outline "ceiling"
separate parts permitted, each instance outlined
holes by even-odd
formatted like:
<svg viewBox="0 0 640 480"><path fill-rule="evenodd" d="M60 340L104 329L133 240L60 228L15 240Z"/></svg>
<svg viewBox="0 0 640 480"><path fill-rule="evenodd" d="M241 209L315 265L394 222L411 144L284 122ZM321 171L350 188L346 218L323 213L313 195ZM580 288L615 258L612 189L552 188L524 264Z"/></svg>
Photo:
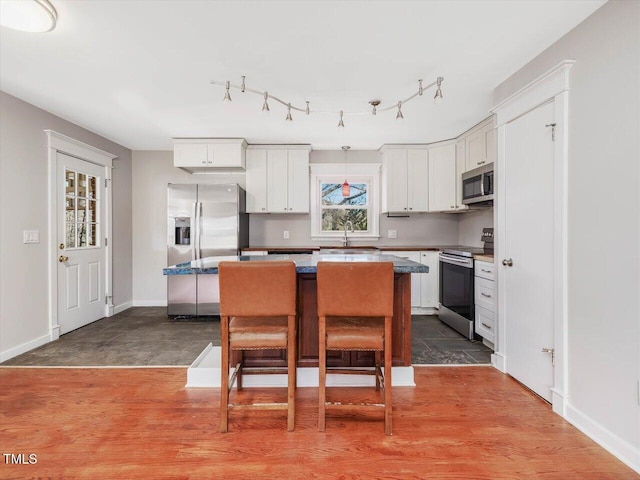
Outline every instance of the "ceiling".
<svg viewBox="0 0 640 480"><path fill-rule="evenodd" d="M454 137L489 115L494 88L601 6L603 0L509 1L231 1L51 0L58 12L58 24L54 32L33 34L0 27L0 86L2 90L134 150L171 150L173 137L245 137L249 143L311 143L314 149L336 149L345 144L355 149L376 149L385 143L424 143ZM262 97L231 89L232 103L223 103L225 88L210 84L211 80L238 82L244 74L247 86L269 93L300 107L310 100L311 110L360 112L369 110L368 100L381 99L381 108L392 105L416 92L419 78L427 85L442 75L444 100L433 103L433 89L403 106L404 120L396 120L396 110L370 115L344 115L345 129L338 128L338 115L293 113L294 122L285 122L286 108L272 101L269 115L261 113Z"/></svg>

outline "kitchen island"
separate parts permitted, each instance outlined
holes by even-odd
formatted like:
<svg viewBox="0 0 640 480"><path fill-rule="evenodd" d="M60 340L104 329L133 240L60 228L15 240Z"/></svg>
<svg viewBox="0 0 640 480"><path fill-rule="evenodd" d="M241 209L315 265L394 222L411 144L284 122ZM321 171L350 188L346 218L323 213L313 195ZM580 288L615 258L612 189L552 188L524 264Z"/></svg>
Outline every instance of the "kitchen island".
<svg viewBox="0 0 640 480"><path fill-rule="evenodd" d="M164 275L217 274L220 261L278 261L291 260L296 264L297 280L298 331L297 367L316 367L318 363L318 330L316 288L316 276L317 264L322 261L341 262L392 262L394 266L394 307L393 330L393 366L411 366L411 273L428 273L428 267L416 262L390 255L368 254L357 254L301 254L211 257L175 265L163 269ZM370 366L374 364L373 352L329 352L327 360L329 366ZM286 366L285 352L277 350L244 351L245 366Z"/></svg>

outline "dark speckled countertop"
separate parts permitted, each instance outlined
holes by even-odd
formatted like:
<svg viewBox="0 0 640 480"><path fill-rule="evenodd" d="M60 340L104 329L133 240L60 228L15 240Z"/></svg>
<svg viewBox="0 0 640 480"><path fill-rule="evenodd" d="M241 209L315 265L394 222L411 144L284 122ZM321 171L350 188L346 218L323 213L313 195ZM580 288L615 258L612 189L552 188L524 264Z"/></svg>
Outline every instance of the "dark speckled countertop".
<svg viewBox="0 0 640 480"><path fill-rule="evenodd" d="M405 259L390 255L364 254L321 254L266 255L244 256L229 256L211 257L175 265L163 269L163 275L218 274L218 263L222 261L277 261L290 260L296 262L296 273L316 273L317 263L321 261L342 262L380 262L391 261L394 265L394 271L398 273L429 273L429 268L425 265Z"/></svg>

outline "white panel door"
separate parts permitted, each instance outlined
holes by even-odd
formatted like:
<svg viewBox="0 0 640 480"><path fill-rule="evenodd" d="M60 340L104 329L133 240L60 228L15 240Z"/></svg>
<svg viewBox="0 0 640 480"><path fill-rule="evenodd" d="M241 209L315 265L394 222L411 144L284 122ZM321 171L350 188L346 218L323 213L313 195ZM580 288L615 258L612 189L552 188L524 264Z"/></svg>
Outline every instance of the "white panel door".
<svg viewBox="0 0 640 480"><path fill-rule="evenodd" d="M267 151L259 149L248 149L246 153L246 205L247 213L267 213Z"/></svg>
<svg viewBox="0 0 640 480"><path fill-rule="evenodd" d="M310 180L309 169L309 152L306 150L288 150L288 211L292 213L309 213L309 184Z"/></svg>
<svg viewBox="0 0 640 480"><path fill-rule="evenodd" d="M408 210L414 212L427 212L429 207L429 174L428 151L424 149L419 150L407 150L407 196Z"/></svg>
<svg viewBox="0 0 640 480"><path fill-rule="evenodd" d="M512 266L500 264L499 282L504 282L503 314L505 319L506 361L507 372L549 402L553 385L553 371L551 355L543 352L543 348L553 348L554 254L554 152L549 125L554 122L554 106L552 102L537 108L506 125L505 132L505 169L500 174L505 176L505 201L504 249L506 263L512 262Z"/></svg>
<svg viewBox="0 0 640 480"><path fill-rule="evenodd" d="M456 204L456 153L454 144L450 144L429 149L429 183L428 190L430 211L446 211L455 210Z"/></svg>
<svg viewBox="0 0 640 480"><path fill-rule="evenodd" d="M267 150L267 208L269 212L276 213L284 213L288 211L288 173L287 150L281 149Z"/></svg>
<svg viewBox="0 0 640 480"><path fill-rule="evenodd" d="M61 153L57 153L57 177L58 205L57 219L58 267L58 309L57 314L61 335L104 317L105 313L105 251L103 226L105 217L105 206L104 167L87 162Z"/></svg>

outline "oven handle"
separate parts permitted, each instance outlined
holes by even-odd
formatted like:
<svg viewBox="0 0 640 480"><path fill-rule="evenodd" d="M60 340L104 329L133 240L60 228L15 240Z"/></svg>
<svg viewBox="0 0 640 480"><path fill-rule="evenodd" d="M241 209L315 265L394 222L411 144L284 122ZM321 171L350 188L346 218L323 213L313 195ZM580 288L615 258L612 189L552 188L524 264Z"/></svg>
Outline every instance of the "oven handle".
<svg viewBox="0 0 640 480"><path fill-rule="evenodd" d="M473 259L462 259L442 254L440 254L439 257L440 261L446 263L457 265L467 268L473 268Z"/></svg>

